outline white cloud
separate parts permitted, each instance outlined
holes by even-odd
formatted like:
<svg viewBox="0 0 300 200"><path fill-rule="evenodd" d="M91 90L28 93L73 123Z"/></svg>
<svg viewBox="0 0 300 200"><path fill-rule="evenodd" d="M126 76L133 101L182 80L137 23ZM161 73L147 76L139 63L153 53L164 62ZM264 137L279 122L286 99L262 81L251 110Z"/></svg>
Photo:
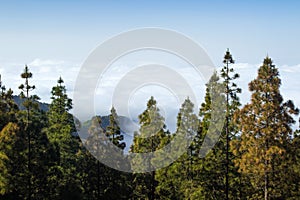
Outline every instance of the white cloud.
<svg viewBox="0 0 300 200"><path fill-rule="evenodd" d="M81 66L77 63L73 63L68 61L35 59L27 65L33 74L33 78L29 81L37 86L35 93L39 95L44 102L50 102L50 90L56 83L59 76L63 78L68 91L68 94L72 99L75 82ZM131 65L136 64L133 62L129 65L125 65L120 62L111 66L104 74L95 93L95 99L99 105L96 110L101 114L108 114L112 103L111 99L114 89L123 76L131 70ZM133 115L137 115L138 111L142 111L145 107L147 99L152 95L157 96L157 98L163 108L167 118L172 115L171 125L173 130L175 125L173 118L175 119L178 109L178 104L174 101L168 104L168 99L170 99L170 94L159 91L153 91L153 89L145 88L140 88L142 89L135 94L136 99L131 99L130 109L136 106L132 111ZM299 77L300 69L300 63L299 65L289 66L288 65L278 66L282 81L281 92L285 100L291 99L300 108L300 81ZM242 88L242 94L240 97L243 104L244 104L250 101L250 93L248 89L248 83L256 78L258 67L262 64L235 63L233 67L240 74L240 78L237 81L238 86ZM8 89L10 86L14 91L15 95L19 93L18 86L24 81L20 79L20 74L23 72L24 64L16 63L0 63L0 72L2 76L2 80ZM197 101L202 102L204 98L205 89L203 80L195 75L192 71L190 67L185 66L181 67L178 65L174 67L177 72L187 79L197 96ZM142 99L146 102L136 102ZM142 64L138 61L140 66Z"/></svg>
<svg viewBox="0 0 300 200"><path fill-rule="evenodd" d="M72 91L79 69L79 65L78 64L65 61L49 60L38 59L34 59L33 61L28 63L29 70L33 73L33 77L30 81L30 84L34 84L36 87L35 94L39 95L44 102L50 102L50 93L52 86L56 85L56 82L61 75L64 80L69 94L69 96ZM20 93L18 86L24 82L20 77L20 74L23 73L24 68L25 64L23 63L0 63L0 71L2 75L3 82L7 88L12 88L15 95Z"/></svg>
<svg viewBox="0 0 300 200"><path fill-rule="evenodd" d="M287 99L293 100L298 107L300 107L300 89L299 91L300 85L300 81L299 77L300 73L300 63L299 65L287 66L289 65L278 66L280 77L282 82L280 90L284 98L284 100L289 100ZM240 77L237 81L238 85L242 88L242 96L241 94L242 103L246 103L250 101L250 93L248 89L248 83L257 77L257 73L258 69L261 64L238 63L233 66L236 72L240 73Z"/></svg>
<svg viewBox="0 0 300 200"><path fill-rule="evenodd" d="M67 63L65 61L53 60L43 60L38 58L36 59L35 59L27 65L29 65L33 67L48 66L52 66L63 65Z"/></svg>
<svg viewBox="0 0 300 200"><path fill-rule="evenodd" d="M284 65L280 67L281 72L294 73L300 73L300 64L296 65L290 66L287 65Z"/></svg>

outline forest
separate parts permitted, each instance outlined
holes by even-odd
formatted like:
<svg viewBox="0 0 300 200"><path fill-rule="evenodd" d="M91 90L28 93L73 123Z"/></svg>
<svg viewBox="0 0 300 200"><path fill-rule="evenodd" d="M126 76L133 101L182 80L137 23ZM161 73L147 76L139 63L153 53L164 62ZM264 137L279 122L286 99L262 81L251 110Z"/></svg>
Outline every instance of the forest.
<svg viewBox="0 0 300 200"><path fill-rule="evenodd" d="M67 90L63 78L59 77L51 92L51 102L46 110L40 107L39 98L35 93L36 86L30 82L34 77L27 65L20 77L19 91L13 91L0 80L0 199L10 200L25 199L47 199L51 200L68 199L82 199L86 200L101 199L118 199L149 200L160 199L164 200L237 199L288 199L300 199L300 128L295 128L299 111L292 100L284 100L280 92L281 80L279 70L268 56L263 60L255 79L249 83L250 98L248 103L243 105L239 98L243 93L235 81L241 77L233 69L234 59L228 49L223 58L224 67L212 75L206 87L205 96L199 110L195 110L194 102L187 98L182 104L177 116L177 124L176 131L172 133L167 129L164 118L160 113L155 97L150 97L145 110L138 116L140 128L135 134L128 153L142 153L155 151L170 143L177 134L193 135L193 140L183 155L166 167L145 173L127 173L110 168L95 158L83 143L97 149L97 141L102 139L99 134L103 134L116 146L124 151L127 145L119 126L117 110L112 106L106 125L102 122L104 116L95 116L89 121L88 136L84 142L77 135L72 110L72 100L67 94ZM212 100L217 98L225 102L225 121L217 143L205 156L201 158L201 146L209 128L212 123ZM146 129L158 123L162 125L155 135L148 136ZM221 85L226 89L216 95L210 92L215 90ZM18 104L15 100L15 94L22 100ZM149 162L154 162L160 158L152 157ZM155 123L151 121L155 115Z"/></svg>

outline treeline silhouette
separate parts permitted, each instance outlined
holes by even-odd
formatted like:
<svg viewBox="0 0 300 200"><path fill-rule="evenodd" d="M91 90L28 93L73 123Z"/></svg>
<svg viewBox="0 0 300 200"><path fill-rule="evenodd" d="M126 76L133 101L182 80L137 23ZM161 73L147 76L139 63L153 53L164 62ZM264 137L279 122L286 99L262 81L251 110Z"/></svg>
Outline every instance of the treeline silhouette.
<svg viewBox="0 0 300 200"><path fill-rule="evenodd" d="M89 121L88 136L83 142L93 150L93 155L86 148L76 133L76 128L71 111L73 105L61 76L51 90L51 102L48 109L40 109L38 96L32 94L36 87L30 83L32 75L27 65L21 75L22 81L18 90L22 106L16 104L12 90L5 87L0 79L0 199L102 199L251 199L300 199L300 141L299 130L293 130L295 119L299 112L291 100L284 101L280 93L281 81L278 70L269 57L265 58L258 70L257 77L249 83L251 98L248 104L242 106L239 99L242 92L236 83L239 76L232 67L234 60L228 49L224 57L224 65L220 72L214 72L206 86L205 100L201 105L199 111L195 110L193 103L188 97L182 104L177 116L177 130L172 134L166 127L164 118L160 114L155 98L151 97L144 112L139 115L140 130L135 133L129 152L138 153L153 152L170 143L175 136L182 135L188 139L193 138L189 146L180 157L167 167L144 173L126 173L111 168L103 164L93 156L103 149L98 148L99 141L103 140L102 134L121 150L123 155L110 155L125 157L124 149L126 144L118 122L117 111L112 106L109 118L109 124L103 128L100 115L94 117ZM204 138L213 139L209 132L219 131L218 141L204 157L201 149ZM224 112L224 126L220 131L215 124L214 112ZM144 164L142 159L137 158L129 167L136 171ZM156 162L163 162L162 158L153 156L149 160L150 166ZM224 103L224 109L215 110L216 103ZM149 130L156 130L154 135L149 134Z"/></svg>

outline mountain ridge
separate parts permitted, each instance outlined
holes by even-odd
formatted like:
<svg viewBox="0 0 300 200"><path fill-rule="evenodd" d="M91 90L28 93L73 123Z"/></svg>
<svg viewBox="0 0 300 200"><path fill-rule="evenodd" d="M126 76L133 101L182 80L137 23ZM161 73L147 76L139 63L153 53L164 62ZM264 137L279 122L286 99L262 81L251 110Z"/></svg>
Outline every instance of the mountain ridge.
<svg viewBox="0 0 300 200"><path fill-rule="evenodd" d="M124 136L124 140L122 140L126 143L125 152L128 152L133 140L133 136L121 130L122 135ZM25 100L26 99L22 99L19 95L13 95L13 99L21 111L25 109L23 105L22 104ZM105 131L108 125L109 127L109 115L104 115L106 116L100 116L101 118L101 126ZM50 104L38 101L36 101L34 102L38 103L39 107L42 111L47 112L49 109ZM121 123L124 127L124 125L128 124L128 118L124 116L119 116L120 125ZM82 123L82 124L85 128L89 127L91 120L91 119ZM84 135L80 134L81 139L85 140L87 137L87 135L85 133ZM73 136L78 136L78 133L72 133Z"/></svg>

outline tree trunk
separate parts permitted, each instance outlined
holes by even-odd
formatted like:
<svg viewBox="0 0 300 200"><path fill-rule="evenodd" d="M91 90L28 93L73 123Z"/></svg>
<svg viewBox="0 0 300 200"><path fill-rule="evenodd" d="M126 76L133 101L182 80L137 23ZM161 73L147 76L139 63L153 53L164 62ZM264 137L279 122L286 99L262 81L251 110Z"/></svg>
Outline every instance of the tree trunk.
<svg viewBox="0 0 300 200"><path fill-rule="evenodd" d="M268 189L269 185L268 176L267 172L265 172L265 178L264 176L265 181L264 185L265 183L264 188L264 199L267 200L269 199Z"/></svg>

